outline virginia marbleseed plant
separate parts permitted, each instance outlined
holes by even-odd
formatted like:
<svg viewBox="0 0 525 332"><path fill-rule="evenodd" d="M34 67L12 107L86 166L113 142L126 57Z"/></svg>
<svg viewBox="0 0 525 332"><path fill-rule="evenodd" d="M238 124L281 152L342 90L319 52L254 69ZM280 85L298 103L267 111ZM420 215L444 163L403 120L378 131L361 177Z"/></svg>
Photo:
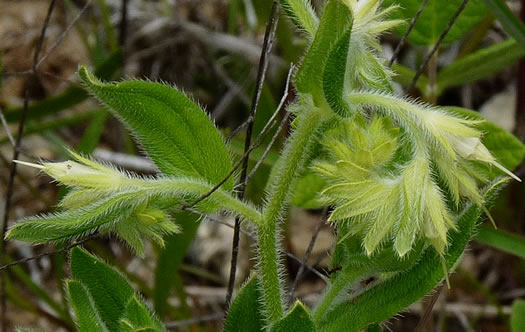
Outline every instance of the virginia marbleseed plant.
<svg viewBox="0 0 525 332"><path fill-rule="evenodd" d="M378 35L405 22L388 18L397 6L381 9L379 0L328 0L319 19L305 0L282 0L280 5L309 39L311 45L294 77L297 99L288 109L295 116L291 133L271 174L263 207L235 198L232 177L194 208L205 214L223 211L239 216L255 231L257 238L257 271L237 294L224 324L227 331L248 331L266 329L274 331L358 331L372 324L380 324L422 297L443 281L458 262L476 228L477 221L507 178L494 176L494 168L519 181L508 169L514 168L522 155L498 161L491 152L505 149L506 144L518 144L515 138L468 110L437 107L395 93L392 82L393 72L383 64ZM229 149L220 133L202 109L183 94L170 86L144 81L126 81L114 84L100 82L84 66L78 71L86 89L106 106L127 126L162 172L162 176L147 178L124 172L71 152L72 161L32 165L72 189L60 204L61 212L24 219L10 228L6 238L36 243L62 243L94 234L111 233L124 241L140 256L144 251L144 238L163 245L163 235L180 231L172 215L210 191L232 171L233 163ZM326 185L316 196L320 204L333 207L329 220L339 233L332 264L338 268L318 303L310 310L299 302L290 307L286 300L285 273L281 256L280 229L296 185L305 176L321 177ZM165 328L119 274L83 250L77 248L72 251L71 265L74 279L66 283L80 331L161 331ZM351 291L360 281L374 276L378 280L357 292Z"/></svg>

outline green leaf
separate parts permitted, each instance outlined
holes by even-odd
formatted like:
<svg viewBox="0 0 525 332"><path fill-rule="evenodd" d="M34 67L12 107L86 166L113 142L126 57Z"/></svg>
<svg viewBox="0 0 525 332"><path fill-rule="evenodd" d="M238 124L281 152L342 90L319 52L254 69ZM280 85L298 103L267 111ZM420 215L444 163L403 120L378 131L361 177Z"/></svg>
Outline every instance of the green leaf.
<svg viewBox="0 0 525 332"><path fill-rule="evenodd" d="M280 0L281 5L282 7L293 22L301 29L307 32L309 36L314 36L316 32L317 28L319 24L319 20L309 0Z"/></svg>
<svg viewBox="0 0 525 332"><path fill-rule="evenodd" d="M516 62L525 55L525 48L520 45L514 40L508 40L503 42L495 44L471 54L454 62L439 72L437 78L439 93L451 87L459 86L492 76Z"/></svg>
<svg viewBox="0 0 525 332"><path fill-rule="evenodd" d="M382 332L382 328L380 324L372 324L367 327L366 332Z"/></svg>
<svg viewBox="0 0 525 332"><path fill-rule="evenodd" d="M514 332L520 332L525 331L525 300L515 300L512 307L511 322L511 331Z"/></svg>
<svg viewBox="0 0 525 332"><path fill-rule="evenodd" d="M78 238L96 231L105 232L114 231L131 245L140 253L141 246L137 244L137 235L133 229L162 244L162 234L177 232L176 226L172 224L167 215L154 224L149 225L139 220L137 212L141 213L139 209L150 208L164 214L162 210L176 204L177 200L183 197L193 200L210 191L213 187L205 181L192 178L162 178L154 180L134 179L136 185L122 188L116 192L108 192L86 189L75 191L69 194L64 200L64 206L71 208L64 212L27 218L20 221L10 228L6 238L36 243L44 243L53 241L60 242ZM261 223L261 213L250 204L244 202L234 197L231 193L218 188L207 200L212 204L234 213L257 225ZM154 205L162 203L161 210ZM80 205L84 200L85 206Z"/></svg>
<svg viewBox="0 0 525 332"><path fill-rule="evenodd" d="M517 235L494 229L490 227L485 226L481 226L477 235L476 238L477 241L500 250L507 253L512 254L525 259L525 238Z"/></svg>
<svg viewBox="0 0 525 332"><path fill-rule="evenodd" d="M444 279L441 257L433 248L429 247L425 251L419 261L411 268L404 272L399 273L379 284L365 291L350 302L345 301L338 304L320 322L318 327L323 331L358 331L373 323L379 323L395 315L428 293ZM449 233L450 242L445 255L446 266L449 271L457 265L471 237L475 232L477 222L482 212L478 206L470 205L463 210L458 216L457 223L458 231ZM485 200L490 204L505 181L500 179L488 186L485 192Z"/></svg>
<svg viewBox="0 0 525 332"><path fill-rule="evenodd" d="M81 154L87 154L92 153L97 146L105 126L106 121L108 117L108 112L104 110L99 110L94 116L89 126L84 133L81 140L77 146L76 151Z"/></svg>
<svg viewBox="0 0 525 332"><path fill-rule="evenodd" d="M238 331L249 332L255 332L264 331L266 326L265 319L263 315L262 300L262 294L258 284L258 280L255 274L253 274L241 289L233 301L230 307L225 323L225 332L234 332Z"/></svg>
<svg viewBox="0 0 525 332"><path fill-rule="evenodd" d="M108 6L105 0L99 0L98 2L102 18L102 22L104 27L104 33L103 35L108 45L109 49L113 51L118 49L118 41L115 30L116 26L111 23L111 10Z"/></svg>
<svg viewBox="0 0 525 332"><path fill-rule="evenodd" d="M522 48L525 48L525 25L521 22L519 18L514 15L503 0L484 0L484 1L490 10L503 26L506 32L516 40L520 44Z"/></svg>
<svg viewBox="0 0 525 332"><path fill-rule="evenodd" d="M95 307L94 301L86 287L79 281L69 280L66 283L67 290L70 302L75 312L78 330L84 332L88 332L109 331L107 327L102 320L100 315Z"/></svg>
<svg viewBox="0 0 525 332"><path fill-rule="evenodd" d="M323 207L327 205L327 202L323 200L320 196L320 192L326 187L326 181L320 176L315 173L309 172L304 175L304 176L297 180L296 186L291 200L292 205L303 208L308 209L318 209Z"/></svg>
<svg viewBox="0 0 525 332"><path fill-rule="evenodd" d="M312 320L309 310L299 301L297 301L294 306L286 316L282 320L278 322L272 327L271 332L287 332L292 331L311 332L315 332L316 330L315 326Z"/></svg>
<svg viewBox="0 0 525 332"><path fill-rule="evenodd" d="M525 146L513 135L504 129L489 121L486 121L476 126L477 128L484 133L482 140L483 143L501 165L510 170L515 169L521 162L525 154ZM456 107L447 107L445 108L460 116L472 119L485 119L483 116L476 112L467 109ZM502 172L494 167L492 168L488 165L484 163L477 163L476 166L491 179L502 174Z"/></svg>
<svg viewBox="0 0 525 332"><path fill-rule="evenodd" d="M122 332L155 331L165 331L163 325L153 313L143 302L137 295L136 295L131 298L126 306L125 312L120 321L120 331Z"/></svg>
<svg viewBox="0 0 525 332"><path fill-rule="evenodd" d="M160 318L164 316L168 307L167 300L170 294L170 291L174 285L174 280L179 272L179 268L188 249L195 235L200 224L199 219L195 214L191 214L187 212L182 212L177 214L176 218L177 224L181 226L183 232L170 235L166 240L166 245L159 255L156 267L155 274L154 301L154 307Z"/></svg>
<svg viewBox="0 0 525 332"><path fill-rule="evenodd" d="M70 210L63 212L41 216L31 217L20 221L11 227L6 237L12 239L35 243L43 243L55 241L65 241L85 235L92 232L101 227L106 230L118 222L127 219L133 212L136 206L140 205L145 200L140 191L134 190L118 193L89 205L83 209Z"/></svg>
<svg viewBox="0 0 525 332"><path fill-rule="evenodd" d="M298 92L311 94L316 105L321 105L326 103L323 90L323 72L330 53L335 44L340 37L345 34L352 23L352 16L351 11L348 6L339 0L329 0L326 5L318 28L313 41L296 75L295 82Z"/></svg>
<svg viewBox="0 0 525 332"><path fill-rule="evenodd" d="M338 114L343 117L349 116L348 104L343 99L343 95L351 87L345 86L345 81L349 75L347 72L347 60L350 43L352 28L352 20L344 34L336 43L328 57L323 75L323 86L325 98L332 109Z"/></svg>
<svg viewBox="0 0 525 332"><path fill-rule="evenodd" d="M441 35L445 30L456 12L463 2L463 0L429 0L407 39L412 43L418 45L432 45L436 43ZM487 9L482 0L470 0L466 7L456 21L445 38L442 44L445 45L460 39L468 32L485 16ZM403 19L410 23L411 18L415 16L421 4L421 0L385 0L383 3L384 8L397 4L402 7L391 15L391 19ZM405 33L409 25L407 24L394 29L395 33L401 35Z"/></svg>
<svg viewBox="0 0 525 332"><path fill-rule="evenodd" d="M71 269L74 279L81 282L86 288L91 295L102 320L110 331L118 331L119 327L119 321L124 314L129 301L133 296L135 292L124 277L100 260L79 247L74 247L71 252Z"/></svg>
<svg viewBox="0 0 525 332"><path fill-rule="evenodd" d="M134 134L156 164L165 174L202 178L213 184L219 183L230 173L232 166L230 156L220 133L204 111L195 103L179 91L170 86L158 83L142 81L126 81L115 84L103 83L97 80L84 66L79 69L79 75L90 92L113 111L128 127ZM230 191L233 187L233 178L231 178L221 187Z"/></svg>

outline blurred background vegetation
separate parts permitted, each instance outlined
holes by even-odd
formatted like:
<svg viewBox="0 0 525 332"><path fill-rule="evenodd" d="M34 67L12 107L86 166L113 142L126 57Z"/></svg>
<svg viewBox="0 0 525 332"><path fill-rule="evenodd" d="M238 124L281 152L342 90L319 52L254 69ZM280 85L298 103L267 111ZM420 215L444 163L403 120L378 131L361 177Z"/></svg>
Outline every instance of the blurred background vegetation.
<svg viewBox="0 0 525 332"><path fill-rule="evenodd" d="M7 123L0 130L0 183L3 198L7 198L13 149L21 119L25 126L19 150L22 159L33 161L39 159L64 160L69 148L142 174L154 174L158 171L146 158L122 125L90 98L80 85L75 73L79 64L89 64L103 79L141 78L169 83L185 91L203 106L231 140L232 153L239 158L243 153L245 130L236 130L248 117L255 85L261 48L272 0L0 0L0 107ZM510 13L498 11L486 4L502 1L471 0L426 66L415 87L409 88L415 74L463 1L430 0L393 65L397 82L396 89L435 104L460 106L476 110L521 138L525 137L525 36L515 18L525 14L524 1L507 1ZM214 331L220 329L229 272L233 218L220 215L207 220L186 212L176 217L184 232L170 237L164 249L150 245L144 258L135 257L128 248L112 238L91 240L83 245L120 270L139 290L172 329L184 331ZM413 330L432 301L438 299L423 331L508 331L513 302L525 296L525 188L514 182L504 192L492 211L499 230L484 225L451 279L452 288L410 307L402 317L386 323L386 328L396 331ZM74 327L65 298L63 280L69 276L66 254L57 252L7 269L7 317L9 329L19 325L37 327L52 331L73 331ZM329 271L335 230L321 220L323 214L314 198L319 179L305 178L300 183L285 227L288 268L293 281L312 235L320 225L318 237L307 264L326 275ZM286 93L285 103L294 99L293 85L285 91L290 65L299 63L308 43L282 12L255 122L255 135L261 131ZM17 170L10 208L6 212L2 201L0 215L8 214L9 224L22 217L55 210L56 201L66 192L30 169ZM270 167L278 159L281 142L287 137L285 127L248 186L247 199L260 202ZM313 303L326 284L307 268L295 294L307 304ZM52 247L8 242L5 263L49 251ZM239 286L253 268L250 258L252 240L243 233L236 281ZM410 21L421 4L420 0L386 0L385 4L400 2L404 7L393 15ZM386 60L390 59L409 24L382 39ZM33 59L51 2L53 6L39 58ZM260 159L276 128L251 155L250 168ZM323 1L313 1L315 8L320 9ZM522 178L525 174L521 167L517 172Z"/></svg>

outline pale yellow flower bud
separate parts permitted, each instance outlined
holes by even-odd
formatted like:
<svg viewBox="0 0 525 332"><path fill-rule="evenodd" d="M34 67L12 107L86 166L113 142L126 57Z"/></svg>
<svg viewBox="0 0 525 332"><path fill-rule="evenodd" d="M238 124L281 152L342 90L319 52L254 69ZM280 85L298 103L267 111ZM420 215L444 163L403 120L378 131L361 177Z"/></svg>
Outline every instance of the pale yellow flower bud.
<svg viewBox="0 0 525 332"><path fill-rule="evenodd" d="M15 160L15 162L19 164L36 168L52 177L59 182L69 186L89 188L112 189L118 188L120 186L128 179L122 175L122 174L114 170L98 164L96 168L89 165L82 164L74 161L57 162L57 163L46 162L41 164L36 164Z"/></svg>
<svg viewBox="0 0 525 332"><path fill-rule="evenodd" d="M496 160L489 151L484 145L478 137L461 137L450 135L449 139L453 147L457 153L465 159L485 162L493 165L511 177L520 182L521 182L521 179L501 165Z"/></svg>

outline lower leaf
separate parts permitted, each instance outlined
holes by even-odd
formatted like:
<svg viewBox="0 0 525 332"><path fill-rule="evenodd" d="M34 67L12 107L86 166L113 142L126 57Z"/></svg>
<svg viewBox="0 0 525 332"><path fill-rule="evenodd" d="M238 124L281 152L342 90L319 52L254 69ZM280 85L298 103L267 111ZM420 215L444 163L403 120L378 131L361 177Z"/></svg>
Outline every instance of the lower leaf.
<svg viewBox="0 0 525 332"><path fill-rule="evenodd" d="M257 276L253 274L241 289L231 305L225 323L225 332L234 332L238 331L249 332L255 332L264 331L266 325L262 309L262 293L259 287Z"/></svg>

